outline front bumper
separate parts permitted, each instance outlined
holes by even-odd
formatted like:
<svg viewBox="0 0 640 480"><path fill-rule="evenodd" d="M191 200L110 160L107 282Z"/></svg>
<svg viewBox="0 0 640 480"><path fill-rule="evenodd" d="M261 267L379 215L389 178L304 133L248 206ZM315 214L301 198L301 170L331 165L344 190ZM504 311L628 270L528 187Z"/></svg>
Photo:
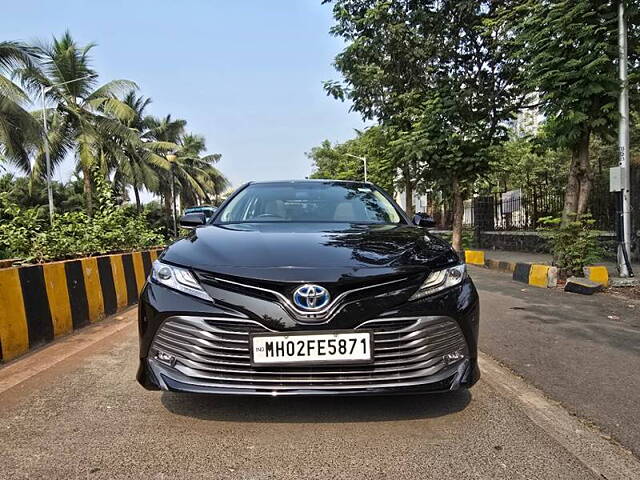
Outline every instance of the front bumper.
<svg viewBox="0 0 640 480"><path fill-rule="evenodd" d="M137 379L145 388L199 393L249 395L373 395L382 394L439 392L472 386L479 378L477 359L478 302L473 285L469 280L462 285L424 301L411 302L350 327L354 329L365 328L374 331L374 363L370 365L344 365L292 367L252 367L249 358L249 332L287 331L268 319L253 318L219 304L212 305L153 284L148 285L141 297L140 310L141 360ZM310 331L319 330L324 327L306 325L297 328Z"/></svg>

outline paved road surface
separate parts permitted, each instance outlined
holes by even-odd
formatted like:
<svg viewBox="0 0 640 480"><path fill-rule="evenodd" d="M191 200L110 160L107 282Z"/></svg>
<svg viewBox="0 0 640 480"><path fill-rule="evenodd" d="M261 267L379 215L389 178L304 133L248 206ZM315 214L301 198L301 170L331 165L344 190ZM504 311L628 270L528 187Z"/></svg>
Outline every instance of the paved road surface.
<svg viewBox="0 0 640 480"><path fill-rule="evenodd" d="M39 478L153 478L291 479L308 478L363 479L492 478L553 479L640 478L640 463L621 448L601 438L597 433L491 360L483 357L481 382L470 391L437 396L308 399L294 398L222 398L145 391L135 383L137 342L133 310L119 320L108 320L0 369L0 479ZM500 305L513 301L503 279L474 273L485 292L483 303L483 336L492 344L497 337L491 316L509 315Z"/></svg>
<svg viewBox="0 0 640 480"><path fill-rule="evenodd" d="M480 349L503 363L579 415L591 420L640 456L640 302L621 299L602 294L588 296L566 293L559 289L540 289L508 280L509 276L502 273L475 267L470 270L480 292L482 315Z"/></svg>

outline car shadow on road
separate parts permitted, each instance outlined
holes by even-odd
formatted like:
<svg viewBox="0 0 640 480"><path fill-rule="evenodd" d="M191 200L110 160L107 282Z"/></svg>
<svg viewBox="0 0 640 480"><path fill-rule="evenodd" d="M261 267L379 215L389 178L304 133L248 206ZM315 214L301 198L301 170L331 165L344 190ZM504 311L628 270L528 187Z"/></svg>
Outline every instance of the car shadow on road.
<svg viewBox="0 0 640 480"><path fill-rule="evenodd" d="M436 394L423 395L358 397L241 397L163 392L161 399L163 406L173 414L214 421L277 423L301 423L370 422L434 418L449 415L464 410L472 399L471 391L462 389L458 391Z"/></svg>

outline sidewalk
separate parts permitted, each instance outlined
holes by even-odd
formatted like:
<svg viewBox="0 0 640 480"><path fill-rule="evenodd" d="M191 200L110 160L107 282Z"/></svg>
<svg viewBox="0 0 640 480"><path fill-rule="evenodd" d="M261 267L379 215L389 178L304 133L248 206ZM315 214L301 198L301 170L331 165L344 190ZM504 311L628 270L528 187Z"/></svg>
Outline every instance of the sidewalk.
<svg viewBox="0 0 640 480"><path fill-rule="evenodd" d="M485 258L497 261L511 262L516 263L525 263L551 265L552 263L552 258L551 254L539 253L519 252L515 251L495 250L484 250L485 254ZM604 261L597 264L607 267L610 277L618 277L618 272L615 263L610 261ZM636 263L632 263L632 268L636 276L640 276L640 264Z"/></svg>

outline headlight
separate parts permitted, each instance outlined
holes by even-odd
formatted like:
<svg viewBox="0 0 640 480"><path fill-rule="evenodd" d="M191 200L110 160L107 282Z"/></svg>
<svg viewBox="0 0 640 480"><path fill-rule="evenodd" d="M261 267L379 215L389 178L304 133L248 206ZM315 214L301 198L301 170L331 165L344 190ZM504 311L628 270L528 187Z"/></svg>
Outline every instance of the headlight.
<svg viewBox="0 0 640 480"><path fill-rule="evenodd" d="M151 278L154 282L175 290L213 302L213 299L204 290L190 271L186 269L166 264L156 260L152 266Z"/></svg>
<svg viewBox="0 0 640 480"><path fill-rule="evenodd" d="M418 290L413 295L409 300L416 300L436 293L459 284L463 281L466 275L466 265L462 264L442 270L431 272Z"/></svg>

